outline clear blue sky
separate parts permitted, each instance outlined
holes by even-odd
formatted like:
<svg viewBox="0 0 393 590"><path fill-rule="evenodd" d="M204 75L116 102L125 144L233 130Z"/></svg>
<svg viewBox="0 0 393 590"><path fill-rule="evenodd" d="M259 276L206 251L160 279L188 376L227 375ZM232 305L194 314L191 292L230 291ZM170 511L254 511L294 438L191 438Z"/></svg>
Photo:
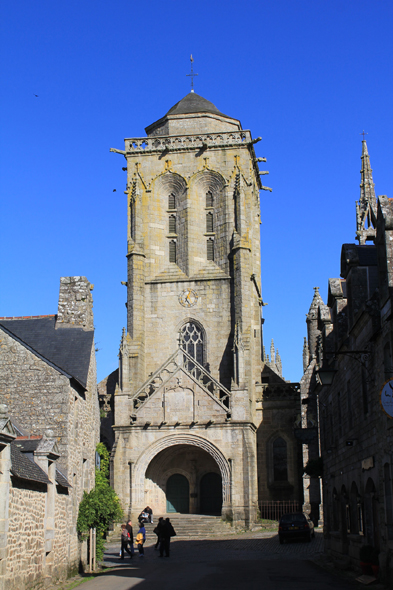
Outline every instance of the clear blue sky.
<svg viewBox="0 0 393 590"><path fill-rule="evenodd" d="M144 129L189 92L189 55L195 58L195 91L215 104L223 112L241 120L243 127L264 138L256 147L257 155L267 157L265 184L273 188L273 193L261 192L262 285L265 302L265 344L268 350L272 336L282 356L284 377L296 381L302 377L302 342L306 331L305 319L316 285L326 302L328 278L339 276L341 244L355 241L355 202L359 196L361 141L360 131L366 131L377 194L393 195L393 3L389 0L327 0L192 1L142 2L117 0L88 2L20 1L1 3L1 136L0 315L13 316L56 313L60 276L84 275L95 285L94 296L98 370L99 380L116 368L121 331L126 321L126 290L119 282L126 279L126 211L124 158L108 152L110 147L123 148L123 137L144 136Z"/></svg>

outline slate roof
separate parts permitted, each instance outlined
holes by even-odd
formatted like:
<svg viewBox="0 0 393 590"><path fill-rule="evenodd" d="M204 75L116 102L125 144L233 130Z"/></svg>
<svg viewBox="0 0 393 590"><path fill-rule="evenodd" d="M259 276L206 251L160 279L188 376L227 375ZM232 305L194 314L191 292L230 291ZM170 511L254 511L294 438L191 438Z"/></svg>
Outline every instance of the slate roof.
<svg viewBox="0 0 393 590"><path fill-rule="evenodd" d="M56 480L57 484L61 486L66 488L70 488L72 487L62 472L57 468L56 469Z"/></svg>
<svg viewBox="0 0 393 590"><path fill-rule="evenodd" d="M0 325L25 344L69 376L77 380L86 389L90 358L94 335L94 331L86 331L78 327L56 327L56 315L38 318L0 319Z"/></svg>
<svg viewBox="0 0 393 590"><path fill-rule="evenodd" d="M34 481L45 484L52 484L46 474L35 462L30 459L18 448L17 441L13 441L11 444L11 470L12 474L20 479L31 481Z"/></svg>
<svg viewBox="0 0 393 590"><path fill-rule="evenodd" d="M224 114L220 112L214 104L199 95L195 93L190 93L172 107L165 115L178 115L182 114L203 113L210 113L217 114L224 117L231 118Z"/></svg>
<svg viewBox="0 0 393 590"><path fill-rule="evenodd" d="M26 439L19 439L15 440L15 445L21 452L25 452L32 453L36 450L42 439L42 437L38 437L40 438Z"/></svg>

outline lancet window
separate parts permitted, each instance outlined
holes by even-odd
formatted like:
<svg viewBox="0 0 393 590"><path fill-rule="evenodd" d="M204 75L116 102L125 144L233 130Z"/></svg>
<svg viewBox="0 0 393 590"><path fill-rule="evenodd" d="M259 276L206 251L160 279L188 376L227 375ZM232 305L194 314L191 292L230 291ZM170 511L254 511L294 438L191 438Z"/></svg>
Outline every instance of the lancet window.
<svg viewBox="0 0 393 590"><path fill-rule="evenodd" d="M207 260L215 261L214 260L214 240L210 238L210 239L207 240Z"/></svg>
<svg viewBox="0 0 393 590"><path fill-rule="evenodd" d="M273 469L274 481L288 481L287 462L287 443L283 438L279 437L273 443Z"/></svg>
<svg viewBox="0 0 393 590"><path fill-rule="evenodd" d="M172 193L171 193L168 198L168 209L170 210L172 210L176 209L176 198L174 194Z"/></svg>
<svg viewBox="0 0 393 590"><path fill-rule="evenodd" d="M169 218L169 233L172 234L176 234L176 216L174 215L170 215Z"/></svg>
<svg viewBox="0 0 393 590"><path fill-rule="evenodd" d="M214 202L213 195L211 191L208 191L206 194L206 207L209 208L210 208L214 206Z"/></svg>
<svg viewBox="0 0 393 590"><path fill-rule="evenodd" d="M176 255L176 242L175 240L171 240L169 243L169 262L176 263L177 260Z"/></svg>
<svg viewBox="0 0 393 590"><path fill-rule="evenodd" d="M208 212L206 215L206 232L211 233L214 231L213 213L212 212Z"/></svg>

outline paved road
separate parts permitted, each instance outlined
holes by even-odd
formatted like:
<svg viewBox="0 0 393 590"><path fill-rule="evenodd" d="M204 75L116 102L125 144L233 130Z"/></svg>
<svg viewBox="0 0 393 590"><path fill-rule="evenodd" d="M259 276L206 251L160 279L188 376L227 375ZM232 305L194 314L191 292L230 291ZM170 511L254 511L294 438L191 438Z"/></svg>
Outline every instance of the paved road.
<svg viewBox="0 0 393 590"><path fill-rule="evenodd" d="M131 560L120 561L119 556L119 547L114 545L109 547L105 555L105 563L110 569L90 581L83 584L83 590L130 590L134 588L138 590L297 590L351 590L354 586L322 570L310 560L322 552L322 534L318 531L312 543L294 542L280 546L277 535L260 533L237 535L201 541L188 541L174 539L171 544L171 558L160 558L152 545L147 542L144 559L136 556Z"/></svg>

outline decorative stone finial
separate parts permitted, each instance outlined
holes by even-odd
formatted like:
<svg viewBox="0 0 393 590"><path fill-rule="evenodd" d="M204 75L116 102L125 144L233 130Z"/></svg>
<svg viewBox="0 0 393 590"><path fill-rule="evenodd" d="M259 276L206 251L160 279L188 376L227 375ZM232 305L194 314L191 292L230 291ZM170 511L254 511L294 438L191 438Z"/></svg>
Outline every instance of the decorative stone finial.
<svg viewBox="0 0 393 590"><path fill-rule="evenodd" d="M8 408L6 404L0 404L0 415L4 415L3 416L7 414Z"/></svg>
<svg viewBox="0 0 393 590"><path fill-rule="evenodd" d="M44 433L45 437L49 439L55 438L55 435L53 430L49 429L47 429Z"/></svg>

